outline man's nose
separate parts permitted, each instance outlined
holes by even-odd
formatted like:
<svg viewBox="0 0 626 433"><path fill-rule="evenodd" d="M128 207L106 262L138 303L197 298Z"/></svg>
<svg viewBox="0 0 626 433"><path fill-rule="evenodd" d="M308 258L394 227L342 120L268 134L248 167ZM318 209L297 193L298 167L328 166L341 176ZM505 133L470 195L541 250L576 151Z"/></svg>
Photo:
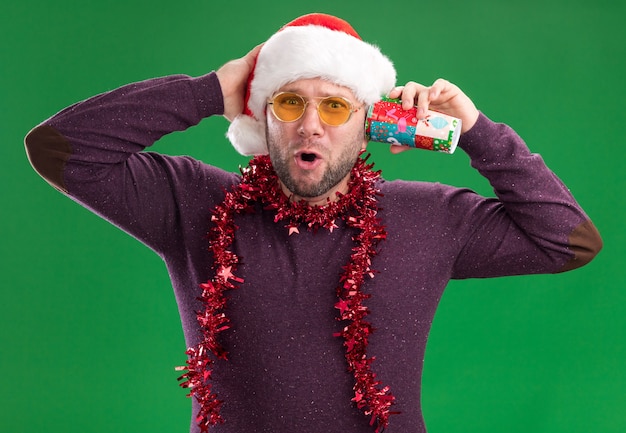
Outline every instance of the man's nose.
<svg viewBox="0 0 626 433"><path fill-rule="evenodd" d="M314 103L310 103L305 107L305 111L302 116L300 120L300 125L298 131L301 135L306 137L323 135L324 131L324 125L320 118L318 112L317 107Z"/></svg>

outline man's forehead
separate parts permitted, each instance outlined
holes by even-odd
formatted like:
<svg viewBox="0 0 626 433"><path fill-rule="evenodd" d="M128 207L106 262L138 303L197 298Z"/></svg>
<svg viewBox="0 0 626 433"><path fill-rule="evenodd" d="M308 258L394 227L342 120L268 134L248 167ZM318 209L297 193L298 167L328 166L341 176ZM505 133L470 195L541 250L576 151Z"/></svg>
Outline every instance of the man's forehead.
<svg viewBox="0 0 626 433"><path fill-rule="evenodd" d="M357 99L353 91L348 87L337 84L321 78L311 78L309 79L300 79L286 84L280 87L276 92L295 92L300 94L303 96L342 96L355 101Z"/></svg>

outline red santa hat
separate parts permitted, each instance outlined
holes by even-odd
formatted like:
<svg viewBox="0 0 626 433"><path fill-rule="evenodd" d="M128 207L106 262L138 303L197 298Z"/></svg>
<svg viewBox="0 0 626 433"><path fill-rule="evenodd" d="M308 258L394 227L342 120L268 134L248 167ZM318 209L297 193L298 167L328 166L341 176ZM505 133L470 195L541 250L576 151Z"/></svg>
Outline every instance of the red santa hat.
<svg viewBox="0 0 626 433"><path fill-rule="evenodd" d="M315 13L300 17L285 25L265 42L257 56L255 66L249 77L244 112L233 120L228 130L227 136L235 148L243 155L268 154L265 132L266 128L265 112L267 101L281 86L300 79L320 78L351 89L360 102L369 105L378 101L382 95L386 94L395 86L396 74L392 63L377 47L363 41L350 24L339 18L330 15Z"/></svg>

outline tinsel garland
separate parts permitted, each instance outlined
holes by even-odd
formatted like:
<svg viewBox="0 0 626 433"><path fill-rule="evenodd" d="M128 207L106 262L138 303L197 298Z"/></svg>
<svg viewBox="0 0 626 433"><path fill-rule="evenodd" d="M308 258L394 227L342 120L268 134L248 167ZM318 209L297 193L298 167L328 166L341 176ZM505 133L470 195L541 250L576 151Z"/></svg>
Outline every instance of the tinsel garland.
<svg viewBox="0 0 626 433"><path fill-rule="evenodd" d="M344 267L337 289L338 302L333 306L340 311L338 320L349 322L334 336L343 338L348 369L355 377L353 402L371 418L370 426L376 424L376 432L380 433L387 427L394 399L388 386L383 386L370 367L375 358L367 356L366 349L374 327L365 319L369 312L363 302L371 296L362 292L361 287L367 277L373 278L376 272L371 269L371 261L376 252L376 245L387 236L378 216L376 181L380 178L380 171L372 171L373 165L366 162L367 158L359 158L352 170L348 194L338 194L336 201L329 201L325 206L310 206L305 202L293 202L283 193L268 156L256 156L242 172L242 181L226 193L224 201L213 210L212 217L213 226L210 231L210 249L213 255L215 275L210 281L201 284L202 292L200 298L205 310L196 313L202 333L202 341L187 350L187 365L176 369L187 371L180 378L182 387L190 389L188 396L196 398L200 406L196 420L202 432L208 432L208 427L225 421L220 414L221 402L212 390L211 376L214 359L227 359L227 354L218 341L219 334L230 328L230 322L224 313L226 304L225 291L236 288L243 280L235 275L240 258L230 250L236 233L234 218L237 214L254 212L254 203L261 203L266 210L275 212L274 223L284 222L290 235L298 232L301 224L311 231L323 228L331 231L337 228L336 220L343 219L346 225L359 230L353 238L355 245L349 261Z"/></svg>

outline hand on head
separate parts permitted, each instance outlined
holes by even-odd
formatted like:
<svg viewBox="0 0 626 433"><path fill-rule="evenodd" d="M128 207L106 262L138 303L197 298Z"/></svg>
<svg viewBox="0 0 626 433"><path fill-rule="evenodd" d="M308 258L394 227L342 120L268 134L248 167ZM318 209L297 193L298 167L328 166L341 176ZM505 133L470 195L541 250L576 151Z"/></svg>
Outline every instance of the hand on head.
<svg viewBox="0 0 626 433"><path fill-rule="evenodd" d="M233 60L225 64L216 72L221 86L224 98L224 116L231 122L235 117L243 112L245 102L245 96L248 78L254 67L255 61L262 44L255 47L244 56L238 59Z"/></svg>

